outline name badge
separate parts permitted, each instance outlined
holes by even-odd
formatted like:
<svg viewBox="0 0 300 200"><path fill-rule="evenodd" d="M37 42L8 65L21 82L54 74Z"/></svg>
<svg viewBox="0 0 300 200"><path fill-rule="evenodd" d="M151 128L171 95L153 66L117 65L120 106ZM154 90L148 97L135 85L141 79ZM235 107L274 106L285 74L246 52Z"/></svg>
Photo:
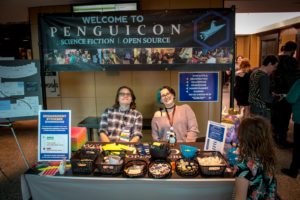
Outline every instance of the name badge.
<svg viewBox="0 0 300 200"><path fill-rule="evenodd" d="M119 141L124 142L129 142L130 140L130 130L126 129L123 129L121 133L120 132Z"/></svg>

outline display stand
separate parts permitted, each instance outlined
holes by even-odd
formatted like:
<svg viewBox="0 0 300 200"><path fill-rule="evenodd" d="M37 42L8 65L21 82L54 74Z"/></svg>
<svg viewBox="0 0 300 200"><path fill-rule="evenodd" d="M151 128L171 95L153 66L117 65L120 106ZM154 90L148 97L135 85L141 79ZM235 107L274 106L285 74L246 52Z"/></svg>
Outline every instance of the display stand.
<svg viewBox="0 0 300 200"><path fill-rule="evenodd" d="M28 169L29 169L29 165L27 160L22 149L20 144L15 133L14 128L12 123L8 118L7 122L8 120L8 124L0 124L0 127L9 127L14 137L20 151L25 164L27 168ZM3 173L2 169L1 172L5 175L3 176L7 176Z"/></svg>

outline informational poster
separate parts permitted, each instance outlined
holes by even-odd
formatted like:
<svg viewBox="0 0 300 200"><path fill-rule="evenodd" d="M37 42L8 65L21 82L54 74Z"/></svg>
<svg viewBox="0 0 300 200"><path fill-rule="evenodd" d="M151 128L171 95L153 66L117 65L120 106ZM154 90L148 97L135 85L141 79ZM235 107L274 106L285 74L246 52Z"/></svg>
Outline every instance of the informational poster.
<svg viewBox="0 0 300 200"><path fill-rule="evenodd" d="M9 61L0 61L0 122L4 122L21 120L37 118L39 110L43 109L42 108L42 91L41 84L40 67L38 62L32 61L14 60Z"/></svg>
<svg viewBox="0 0 300 200"><path fill-rule="evenodd" d="M69 160L71 156L71 110L44 110L39 112L38 138L38 161L59 161L64 159Z"/></svg>
<svg viewBox="0 0 300 200"><path fill-rule="evenodd" d="M179 101L184 102L217 102L218 100L218 92L219 90L218 85L219 87L218 80L218 72L183 72L179 73Z"/></svg>
<svg viewBox="0 0 300 200"><path fill-rule="evenodd" d="M223 153L225 140L226 132L226 127L223 125L219 123L211 121L208 121L208 123L206 137L204 149L206 151L218 151L222 153Z"/></svg>

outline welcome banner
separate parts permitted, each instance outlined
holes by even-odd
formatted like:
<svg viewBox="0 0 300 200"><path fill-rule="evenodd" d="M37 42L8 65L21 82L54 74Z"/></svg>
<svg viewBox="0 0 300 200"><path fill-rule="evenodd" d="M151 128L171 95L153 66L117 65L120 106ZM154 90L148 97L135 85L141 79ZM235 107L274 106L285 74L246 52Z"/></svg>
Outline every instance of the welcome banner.
<svg viewBox="0 0 300 200"><path fill-rule="evenodd" d="M231 64L232 62L234 43L234 17L235 13L230 9L206 10L189 10L134 12L109 13L104 15L100 13L86 14L44 15L40 17L40 33L42 44L42 52L44 56L44 63L46 67L56 66L56 71L65 70L64 65L73 66L80 66L84 70L99 68L111 65L158 65L217 64Z"/></svg>

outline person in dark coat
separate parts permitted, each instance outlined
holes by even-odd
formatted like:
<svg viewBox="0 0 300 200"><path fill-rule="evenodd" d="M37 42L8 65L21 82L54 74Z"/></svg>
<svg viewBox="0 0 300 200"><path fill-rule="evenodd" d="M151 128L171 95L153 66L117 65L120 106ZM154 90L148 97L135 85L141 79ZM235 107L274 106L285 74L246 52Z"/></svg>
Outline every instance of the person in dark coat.
<svg viewBox="0 0 300 200"><path fill-rule="evenodd" d="M300 78L300 74L299 65L298 61L293 57L297 48L297 43L290 41L285 44L283 48L283 53L279 57L279 63L276 70L271 75L272 80L272 84L271 89L273 93L278 94L287 94L294 83ZM291 143L287 142L287 133L289 125L292 110L292 106L284 99L276 102L272 105L271 116L271 123L272 123L275 140L278 145L285 148L292 147Z"/></svg>

